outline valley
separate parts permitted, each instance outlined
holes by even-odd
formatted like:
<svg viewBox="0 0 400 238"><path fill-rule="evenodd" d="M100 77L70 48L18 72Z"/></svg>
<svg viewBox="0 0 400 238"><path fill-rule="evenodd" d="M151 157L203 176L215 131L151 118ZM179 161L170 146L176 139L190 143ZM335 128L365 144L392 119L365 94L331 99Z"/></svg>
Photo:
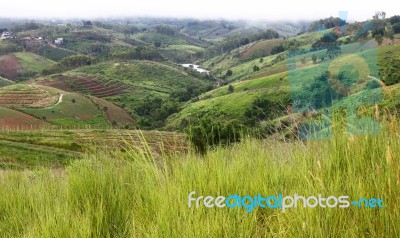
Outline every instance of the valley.
<svg viewBox="0 0 400 238"><path fill-rule="evenodd" d="M210 18L128 16L91 18L75 17L0 18L0 237L307 237L399 237L400 151L399 127L400 93L400 16L378 11L372 16L354 21L341 16L317 19L286 21ZM251 199L261 195L348 196L350 205L346 208L294 206L284 212L279 209L267 209L243 202L243 206L225 203L223 207L188 207L188 195L193 191L206 202L207 196L245 196ZM379 198L384 207L355 206L363 199ZM103 5L81 2L76 9L87 11ZM213 6L208 6L200 12L213 11Z"/></svg>

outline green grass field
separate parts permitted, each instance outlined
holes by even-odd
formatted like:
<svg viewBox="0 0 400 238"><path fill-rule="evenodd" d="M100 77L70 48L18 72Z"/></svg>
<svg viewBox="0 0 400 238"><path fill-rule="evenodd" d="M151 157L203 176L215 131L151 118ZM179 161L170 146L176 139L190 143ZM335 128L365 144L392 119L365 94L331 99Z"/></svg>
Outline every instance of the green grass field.
<svg viewBox="0 0 400 238"><path fill-rule="evenodd" d="M159 49L160 53L166 58L176 63L188 63L196 61L198 58L195 53L200 53L204 51L204 49L200 47L192 45L169 45L168 47L162 48Z"/></svg>
<svg viewBox="0 0 400 238"><path fill-rule="evenodd" d="M187 41L181 38L174 36L172 36L155 32L147 32L143 33L138 33L134 35L134 38L144 42L149 43L160 42L164 44L175 45L183 45L187 43Z"/></svg>
<svg viewBox="0 0 400 238"><path fill-rule="evenodd" d="M45 47L40 48L39 53L41 56L45 57L54 61L59 61L63 58L67 56L69 56L75 54L74 52L58 48L55 48L51 46L47 45L43 46Z"/></svg>
<svg viewBox="0 0 400 238"><path fill-rule="evenodd" d="M82 129L72 130L58 129L48 124L39 129L31 128L28 130L6 129L0 128L0 169L31 169L37 167L43 167L60 168L66 166L73 160L80 159L87 153L94 153L98 150L117 151L121 152L126 150L125 148L140 150L147 148L152 150L151 153L180 153L188 150L188 145L185 135L176 133L153 131L123 130L99 129ZM4 111L0 107L0 115Z"/></svg>
<svg viewBox="0 0 400 238"><path fill-rule="evenodd" d="M13 81L8 80L1 77L0 78L0 87L3 87L8 86L14 83Z"/></svg>
<svg viewBox="0 0 400 238"><path fill-rule="evenodd" d="M54 63L54 61L32 53L26 52L18 52L16 53L0 56L0 75L10 80L25 80L35 76L41 73L43 69L47 68Z"/></svg>
<svg viewBox="0 0 400 238"><path fill-rule="evenodd" d="M37 108L33 109L29 108L20 109L26 113L45 120L55 125L61 126L67 128L83 128L87 127L108 128L109 124L105 118L102 112L90 99L80 94L75 93L71 93L63 96L63 101L57 105L52 106L44 108Z"/></svg>
<svg viewBox="0 0 400 238"><path fill-rule="evenodd" d="M45 69L54 63L56 63L53 61L37 55L29 53L25 53L19 52L20 53L15 53L15 57L16 55L20 60L20 62L23 68L29 72L40 73L44 69Z"/></svg>
<svg viewBox="0 0 400 238"><path fill-rule="evenodd" d="M283 104L290 96L290 87L287 75L287 72L251 80L244 81L232 84L234 89L233 93L228 91L228 86L224 86L205 93L200 96L200 101L187 103L180 112L170 117L167 124L167 128L179 128L183 120L191 120L194 122L201 118L213 118L213 121L227 121L235 119L240 121L244 119L244 113L246 109L250 107L251 103L258 97L266 98L273 101L277 104Z"/></svg>
<svg viewBox="0 0 400 238"><path fill-rule="evenodd" d="M337 124L334 136L330 141L287 142L246 140L229 148L218 147L200 159L194 154L165 156L148 153L146 149L125 153L100 151L73 162L64 169L40 169L20 171L1 171L0 209L1 213L0 233L4 236L47 237L77 236L82 237L193 237L197 236L274 237L295 237L299 235L310 237L399 237L400 205L398 197L400 193L400 144L398 138L399 124L395 118L384 123L380 135L364 135L356 136L341 132L341 124ZM259 194L265 196L278 194L312 196L349 196L350 200L362 198L379 198L383 200L383 208L350 207L346 208L306 208L300 207L287 209L284 213L281 209L256 208L248 214L245 208L222 208L188 207L188 193L196 191L196 196L226 196L235 194L255 196Z"/></svg>

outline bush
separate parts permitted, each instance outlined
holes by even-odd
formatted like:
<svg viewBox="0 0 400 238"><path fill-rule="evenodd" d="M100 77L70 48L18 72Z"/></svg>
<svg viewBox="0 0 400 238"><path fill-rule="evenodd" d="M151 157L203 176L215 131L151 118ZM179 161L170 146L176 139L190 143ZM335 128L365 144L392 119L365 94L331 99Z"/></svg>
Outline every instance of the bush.
<svg viewBox="0 0 400 238"><path fill-rule="evenodd" d="M392 26L392 27L394 34L399 34L400 32L400 23L397 23Z"/></svg>
<svg viewBox="0 0 400 238"><path fill-rule="evenodd" d="M193 145L198 153L203 155L207 152L209 147L221 146L225 146L240 141L241 135L241 126L235 121L231 121L227 123L216 122L210 119L202 119L198 125L189 127L187 130L190 140Z"/></svg>
<svg viewBox="0 0 400 238"><path fill-rule="evenodd" d="M252 102L252 103L250 107L245 110L245 114L244 115L246 119L245 123L251 126L255 126L258 122L271 119L277 116L284 109L284 105L281 105L278 103L265 98L259 97Z"/></svg>
<svg viewBox="0 0 400 238"><path fill-rule="evenodd" d="M42 74L46 75L63 72L66 71L80 67L88 65L91 65L94 60L94 59L88 56L82 55L71 55L73 56L69 56L65 57L59 62L52 66L48 69L43 70Z"/></svg>
<svg viewBox="0 0 400 238"><path fill-rule="evenodd" d="M229 70L226 71L225 76L228 77L233 75L233 71L229 69Z"/></svg>

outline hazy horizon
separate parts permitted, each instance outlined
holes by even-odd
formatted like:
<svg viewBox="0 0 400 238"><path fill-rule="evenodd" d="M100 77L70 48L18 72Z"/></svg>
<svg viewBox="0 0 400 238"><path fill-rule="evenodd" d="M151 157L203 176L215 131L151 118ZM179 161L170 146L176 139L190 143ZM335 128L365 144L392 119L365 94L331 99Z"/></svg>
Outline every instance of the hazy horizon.
<svg viewBox="0 0 400 238"><path fill-rule="evenodd" d="M233 3L219 2L208 0L201 1L197 6L195 2L179 0L162 1L158 0L148 0L144 2L133 1L129 2L123 0L103 1L86 1L70 0L65 3L58 3L48 0L27 1L23 0L16 0L2 3L0 10L0 17L15 18L55 18L59 19L74 18L106 18L129 17L159 17L182 18L211 19L244 20L259 21L257 20L278 21L296 21L313 20L333 16L338 16L338 11L348 11L348 21L359 21L366 20L372 17L376 11L385 11L388 17L398 14L393 9L399 9L400 3L395 3L388 0L383 0L375 3L361 4L354 2L341 0L335 1L331 4L313 0L300 1L296 2L285 0L273 3L257 0L250 0L243 3ZM325 10L320 6L324 4Z"/></svg>

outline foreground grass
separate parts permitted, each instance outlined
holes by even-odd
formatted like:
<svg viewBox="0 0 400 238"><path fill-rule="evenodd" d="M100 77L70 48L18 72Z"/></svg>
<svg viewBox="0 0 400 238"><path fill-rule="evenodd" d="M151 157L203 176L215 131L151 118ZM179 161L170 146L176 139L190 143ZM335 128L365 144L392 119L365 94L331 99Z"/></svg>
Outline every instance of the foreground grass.
<svg viewBox="0 0 400 238"><path fill-rule="evenodd" d="M387 122L379 135L372 136L355 136L339 132L329 141L314 141L289 143L247 140L230 148L218 148L201 158L193 154L169 156L143 149L125 153L100 153L74 162L64 171L43 169L31 171L1 171L0 176L0 234L4 237L190 237L198 236L203 237L233 236L238 237L267 236L290 237L296 236L315 237L400 237L400 231L400 164L400 150L399 125L394 122ZM187 196L192 191L196 191L196 195L226 196L234 194L247 195L275 195L279 194L308 196L321 194L325 197L347 195L352 199L378 197L384 201L384 208L380 209L350 207L345 209L335 208L293 208L283 212L278 209L257 209L247 214L244 208L224 209L187 208Z"/></svg>

